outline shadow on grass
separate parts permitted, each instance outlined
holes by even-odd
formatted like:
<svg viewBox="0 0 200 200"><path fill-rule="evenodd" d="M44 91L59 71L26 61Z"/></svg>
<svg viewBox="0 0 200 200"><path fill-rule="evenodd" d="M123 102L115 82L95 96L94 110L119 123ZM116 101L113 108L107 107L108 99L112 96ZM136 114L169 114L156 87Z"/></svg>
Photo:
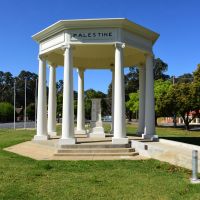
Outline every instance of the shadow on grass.
<svg viewBox="0 0 200 200"><path fill-rule="evenodd" d="M200 146L200 137L159 137L163 139L171 140L179 142L187 143L188 144L192 144Z"/></svg>
<svg viewBox="0 0 200 200"><path fill-rule="evenodd" d="M158 125L155 127L159 128L163 129L161 128L166 129L171 129L172 128L176 130L176 129L179 130L185 130L186 132L186 129L184 125L178 126L178 124L175 128L173 125L169 126L162 125ZM195 125L190 125L189 128L188 132L189 131L199 131L200 129L200 125L197 125L193 124Z"/></svg>

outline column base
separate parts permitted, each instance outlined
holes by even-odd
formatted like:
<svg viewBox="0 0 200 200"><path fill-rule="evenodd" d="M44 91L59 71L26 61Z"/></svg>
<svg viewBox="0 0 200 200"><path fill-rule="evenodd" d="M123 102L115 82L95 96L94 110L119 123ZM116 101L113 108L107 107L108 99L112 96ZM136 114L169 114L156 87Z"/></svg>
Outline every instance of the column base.
<svg viewBox="0 0 200 200"><path fill-rule="evenodd" d="M84 134L86 135L86 130L77 130L77 129L76 127L74 131L76 135L77 134L83 135L81 134L85 135Z"/></svg>
<svg viewBox="0 0 200 200"><path fill-rule="evenodd" d="M105 133L89 133L89 137L92 138L105 138Z"/></svg>
<svg viewBox="0 0 200 200"><path fill-rule="evenodd" d="M159 139L158 135L152 135L142 134L142 139L150 139L152 141L158 141Z"/></svg>
<svg viewBox="0 0 200 200"><path fill-rule="evenodd" d="M33 139L35 141L44 141L49 139L50 138L49 135L35 135Z"/></svg>
<svg viewBox="0 0 200 200"><path fill-rule="evenodd" d="M58 144L59 146L63 145L67 145L76 144L76 138L70 138L62 139L63 138L59 139Z"/></svg>
<svg viewBox="0 0 200 200"><path fill-rule="evenodd" d="M195 179L195 180L191 178L190 181L192 184L200 184L200 179Z"/></svg>
<svg viewBox="0 0 200 200"><path fill-rule="evenodd" d="M128 144L129 142L128 138L127 137L125 138L116 138L112 137L112 144Z"/></svg>
<svg viewBox="0 0 200 200"><path fill-rule="evenodd" d="M53 136L57 136L57 132L48 132L48 134L50 137Z"/></svg>

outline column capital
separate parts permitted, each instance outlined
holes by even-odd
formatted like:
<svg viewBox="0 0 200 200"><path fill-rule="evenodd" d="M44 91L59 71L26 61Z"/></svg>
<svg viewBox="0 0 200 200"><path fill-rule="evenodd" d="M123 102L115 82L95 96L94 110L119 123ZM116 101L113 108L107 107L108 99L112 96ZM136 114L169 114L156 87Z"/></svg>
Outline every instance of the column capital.
<svg viewBox="0 0 200 200"><path fill-rule="evenodd" d="M46 55L40 55L39 53L38 58L38 60L46 61L46 60L48 56Z"/></svg>
<svg viewBox="0 0 200 200"><path fill-rule="evenodd" d="M138 68L140 69L142 69L140 68L145 69L146 64L142 62L138 64Z"/></svg>
<svg viewBox="0 0 200 200"><path fill-rule="evenodd" d="M56 63L49 61L47 61L49 68L51 67L55 67L56 68L57 67Z"/></svg>
<svg viewBox="0 0 200 200"><path fill-rule="evenodd" d="M149 52L144 54L145 58L149 57L147 56L154 58L154 55L152 51L151 53Z"/></svg>
<svg viewBox="0 0 200 200"><path fill-rule="evenodd" d="M116 43L115 44L115 48L125 48L125 43L118 42Z"/></svg>
<svg viewBox="0 0 200 200"><path fill-rule="evenodd" d="M110 69L111 72L115 71L115 67L113 67L111 68Z"/></svg>
<svg viewBox="0 0 200 200"><path fill-rule="evenodd" d="M82 73L86 72L85 71L85 69L81 68L77 68L77 72L79 73L79 71Z"/></svg>
<svg viewBox="0 0 200 200"><path fill-rule="evenodd" d="M70 49L71 48L71 44L66 44L62 46L61 49L63 50Z"/></svg>

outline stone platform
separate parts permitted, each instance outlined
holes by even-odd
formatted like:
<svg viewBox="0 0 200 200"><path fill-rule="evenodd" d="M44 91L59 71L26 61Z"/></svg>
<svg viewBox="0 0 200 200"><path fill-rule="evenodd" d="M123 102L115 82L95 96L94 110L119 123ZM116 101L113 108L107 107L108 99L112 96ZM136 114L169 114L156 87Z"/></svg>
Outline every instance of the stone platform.
<svg viewBox="0 0 200 200"><path fill-rule="evenodd" d="M112 144L111 137L99 138L86 138L81 135L80 136L76 135L77 139L77 144L73 145L64 145L60 147L58 145L59 137L55 137L49 140L45 141L29 141L18 144L4 149L4 150L9 151L14 153L32 158L38 160L118 160L122 159L135 160L145 159L145 157L138 155L134 148L131 148L130 144L128 145L120 145Z"/></svg>
<svg viewBox="0 0 200 200"><path fill-rule="evenodd" d="M139 139L135 139L131 141L132 147L134 147L139 154L146 157L156 159L158 160L167 162L174 165L186 168L191 170L192 168L192 150L198 150L198 164L199 162L198 169L199 173L200 171L200 146L183 143L170 140L163 139L159 139L159 142L149 141L145 141L138 138Z"/></svg>

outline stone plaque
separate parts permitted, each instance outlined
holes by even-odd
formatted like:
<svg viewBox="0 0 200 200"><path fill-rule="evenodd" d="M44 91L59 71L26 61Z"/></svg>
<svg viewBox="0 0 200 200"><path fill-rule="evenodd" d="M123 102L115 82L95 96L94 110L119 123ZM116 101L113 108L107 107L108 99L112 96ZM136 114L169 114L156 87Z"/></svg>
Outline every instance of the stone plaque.
<svg viewBox="0 0 200 200"><path fill-rule="evenodd" d="M92 108L91 117L91 121L94 122L101 121L101 99L92 99Z"/></svg>
<svg viewBox="0 0 200 200"><path fill-rule="evenodd" d="M104 130L101 118L101 99L92 99L92 103L91 116L91 123L90 123L92 130L90 134L90 137L103 137L104 139L105 135Z"/></svg>

